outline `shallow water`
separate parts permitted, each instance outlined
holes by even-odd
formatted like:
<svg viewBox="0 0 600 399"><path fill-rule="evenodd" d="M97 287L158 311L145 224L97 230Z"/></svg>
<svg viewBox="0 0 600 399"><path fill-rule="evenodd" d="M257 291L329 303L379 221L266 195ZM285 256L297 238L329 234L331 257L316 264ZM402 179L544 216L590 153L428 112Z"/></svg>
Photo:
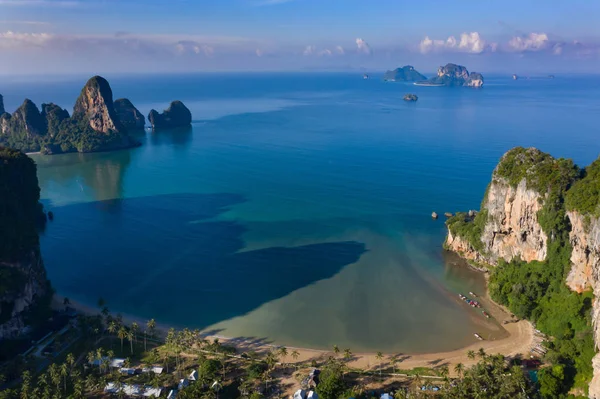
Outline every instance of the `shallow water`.
<svg viewBox="0 0 600 399"><path fill-rule="evenodd" d="M173 98L188 103L195 117L192 130L142 134L143 147L113 153L36 156L43 201L57 215L42 237L42 249L47 269L57 292L92 305L102 296L111 309L180 326L209 329L225 336L251 336L288 345L328 348L333 344L357 350L428 352L455 349L474 342L473 331L497 337L496 325L481 326L483 316L456 300L457 292L484 291L483 277L445 257L441 246L445 232L443 220L431 221L431 212L477 209L492 171L502 153L516 145L531 146L587 164L597 157L597 116L600 110L600 78L558 77L554 80L511 81L508 77L488 78L484 90L433 88L369 80L350 74L267 75L260 74L109 78L116 97L128 96L144 114L152 107L166 107ZM38 102L53 100L66 107L72 104L83 82L58 82L38 86L20 83L3 88L8 110L27 96ZM419 95L418 103L405 103L401 97L408 91Z"/></svg>

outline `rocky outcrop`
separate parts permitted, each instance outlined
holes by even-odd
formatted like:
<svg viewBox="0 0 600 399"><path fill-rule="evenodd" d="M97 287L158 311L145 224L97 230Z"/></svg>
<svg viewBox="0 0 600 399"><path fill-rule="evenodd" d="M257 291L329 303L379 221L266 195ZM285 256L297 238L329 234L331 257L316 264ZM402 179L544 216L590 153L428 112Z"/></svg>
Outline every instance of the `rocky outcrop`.
<svg viewBox="0 0 600 399"><path fill-rule="evenodd" d="M33 138L35 136L44 136L46 133L46 125L43 117L35 104L27 98L22 105L11 115L9 124L10 134L15 134L23 136L29 139Z"/></svg>
<svg viewBox="0 0 600 399"><path fill-rule="evenodd" d="M538 213L542 208L547 194L540 192L530 187L526 178L523 178L516 184L503 175L505 162L513 162L507 160L508 152L493 172L492 181L489 186L482 204L481 212L475 216L460 214L448 220L449 231L445 245L447 249L462 254L465 258L490 265L497 265L500 259L509 261L515 258L519 258L527 262L535 260L542 261L546 258L548 239L538 220ZM533 148L525 151L540 152ZM479 240L471 243L469 239ZM463 237L457 237L463 232ZM466 235L467 230L472 234Z"/></svg>
<svg viewBox="0 0 600 399"><path fill-rule="evenodd" d="M474 72L470 75L466 67L450 63L448 65L438 67L437 76L426 81L420 84L425 85L458 86L482 87L484 82L483 76L481 74Z"/></svg>
<svg viewBox="0 0 600 399"><path fill-rule="evenodd" d="M0 116L5 113L4 103L3 101L3 97L0 93Z"/></svg>
<svg viewBox="0 0 600 399"><path fill-rule="evenodd" d="M45 124L46 132L50 137L54 137L59 134L62 121L69 119L69 114L67 110L63 109L55 104L51 103L49 104L42 104L42 111L41 115L43 119Z"/></svg>
<svg viewBox="0 0 600 399"><path fill-rule="evenodd" d="M109 84L103 77L95 76L87 82L75 104L73 114L70 118L68 112L55 104L43 104L41 113L29 99L12 115L6 113L0 116L0 145L18 149L25 152L39 151L45 154L57 154L71 152L95 152L134 147L140 144L128 134L119 119L113 103L112 91ZM117 104L117 108L121 111L128 126L135 128L139 126L143 127L144 118L129 101L125 100Z"/></svg>
<svg viewBox="0 0 600 399"><path fill-rule="evenodd" d="M161 114L154 109L150 111L148 119L153 129L161 129L168 128L185 127L191 125L192 117L191 113L187 107L180 101L173 101L168 108Z"/></svg>
<svg viewBox="0 0 600 399"><path fill-rule="evenodd" d="M389 81L396 82L403 81L408 82L423 81L427 79L426 77L415 70L413 66L407 65L400 68L394 70L388 71L384 74L383 81Z"/></svg>
<svg viewBox="0 0 600 399"><path fill-rule="evenodd" d="M136 107L132 104L130 100L124 98L115 100L114 105L116 115L119 120L124 128L129 131L136 131L143 130L145 125L145 118Z"/></svg>
<svg viewBox="0 0 600 399"><path fill-rule="evenodd" d="M411 102L416 102L418 100L418 96L414 94L406 94L403 98L404 101Z"/></svg>
<svg viewBox="0 0 600 399"><path fill-rule="evenodd" d="M484 83L484 79L482 75L480 73L474 72L469 73L469 77L466 81L464 85L464 86L473 87L482 87Z"/></svg>
<svg viewBox="0 0 600 399"><path fill-rule="evenodd" d="M513 187L503 178L496 176L490 185L484 207L488 214L488 218L481 239L484 244L488 259L488 263L495 265L500 258L509 261L516 257L529 262L535 260L542 261L546 258L547 248L547 237L538 221L538 213L541 209L545 195L528 188L526 179L521 180L517 187Z"/></svg>
<svg viewBox="0 0 600 399"><path fill-rule="evenodd" d="M88 80L75 104L73 112L73 119L87 123L93 131L103 133L121 132L123 128L117 117L114 106L112 89L106 79L99 76L95 76Z"/></svg>
<svg viewBox="0 0 600 399"><path fill-rule="evenodd" d="M35 163L29 157L18 151L0 147L0 221L0 234L2 238L0 245L0 311L0 339L19 335L25 325L25 315L31 306L39 304L49 291L49 285L40 253L37 226L44 218L39 200L39 190Z"/></svg>

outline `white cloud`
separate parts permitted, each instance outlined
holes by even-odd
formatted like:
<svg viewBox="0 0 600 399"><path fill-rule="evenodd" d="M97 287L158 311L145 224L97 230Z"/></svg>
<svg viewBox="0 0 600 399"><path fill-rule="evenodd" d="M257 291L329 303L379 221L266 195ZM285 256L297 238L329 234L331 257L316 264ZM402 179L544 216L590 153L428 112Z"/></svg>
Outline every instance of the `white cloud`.
<svg viewBox="0 0 600 399"><path fill-rule="evenodd" d="M40 47L54 38L54 36L50 34L46 33L21 33L10 31L5 32L0 32L0 49L5 48L12 48L35 47Z"/></svg>
<svg viewBox="0 0 600 399"><path fill-rule="evenodd" d="M547 34L543 33L531 33L526 36L513 37L508 43L509 50L520 52L545 50L550 46L550 42Z"/></svg>
<svg viewBox="0 0 600 399"><path fill-rule="evenodd" d="M306 56L314 54L316 51L316 47L312 45L307 45L309 46L306 46L302 54Z"/></svg>
<svg viewBox="0 0 600 399"><path fill-rule="evenodd" d="M497 49L497 43L492 43L488 44L481 36L478 32L465 33L467 32L461 34L459 40L454 36L449 36L446 40L432 39L427 36L420 42L419 47L420 52L424 54L436 51L452 51L479 54L487 50L494 51Z"/></svg>
<svg viewBox="0 0 600 399"><path fill-rule="evenodd" d="M324 56L331 56L333 54L331 50L327 49L325 49L321 51L320 50L319 55Z"/></svg>
<svg viewBox="0 0 600 399"><path fill-rule="evenodd" d="M369 55L373 53L372 52L371 48L367 42L360 38L356 38L356 43L358 50L359 54L360 53Z"/></svg>
<svg viewBox="0 0 600 399"><path fill-rule="evenodd" d="M264 54L264 53L261 49L257 48L255 51L256 56L258 57L262 57Z"/></svg>
<svg viewBox="0 0 600 399"><path fill-rule="evenodd" d="M340 55L344 55L345 53L345 51L343 47L338 45L335 49L336 53Z"/></svg>

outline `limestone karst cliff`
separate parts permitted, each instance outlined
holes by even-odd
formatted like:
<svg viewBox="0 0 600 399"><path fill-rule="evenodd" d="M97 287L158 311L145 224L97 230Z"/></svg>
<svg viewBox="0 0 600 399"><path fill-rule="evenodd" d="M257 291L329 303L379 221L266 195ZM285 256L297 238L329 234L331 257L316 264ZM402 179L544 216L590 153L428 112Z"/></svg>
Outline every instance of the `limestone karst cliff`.
<svg viewBox="0 0 600 399"><path fill-rule="evenodd" d="M0 118L0 145L18 149L27 152L39 151L46 154L73 152L91 152L125 148L140 145L127 132L127 127L143 128L144 118L131 103L125 104L114 104L112 90L104 78L96 76L88 80L75 104L72 116L65 110L54 104L43 104L41 113L34 103L27 99L13 114L4 113ZM122 113L125 125L120 121L115 105Z"/></svg>
<svg viewBox="0 0 600 399"><path fill-rule="evenodd" d="M491 267L490 289L492 297L510 308L515 314L532 319L544 331L554 337L549 348L562 356L560 360L576 374L579 380L592 380L589 389L589 397L600 398L600 354L592 359L594 342L600 343L600 300L590 300L592 290L596 299L600 293L600 160L581 170L569 160L554 158L535 149L515 148L504 155L494 171L491 182L484 196L480 212L473 218L463 212L448 220L448 234L444 248L458 253L468 259ZM568 289L581 294L576 296Z"/></svg>
<svg viewBox="0 0 600 399"><path fill-rule="evenodd" d="M175 128L180 127L185 127L191 125L192 117L190 110L180 101L173 101L167 109L162 113L158 113L156 110L152 109L149 114L148 119L153 129Z"/></svg>
<svg viewBox="0 0 600 399"><path fill-rule="evenodd" d="M107 133L119 132L124 130L120 122L117 117L114 107L112 90L108 82L103 78L99 76L95 76L90 78L82 90L75 104L73 112L73 118L77 120L84 121L96 132Z"/></svg>
<svg viewBox="0 0 600 399"><path fill-rule="evenodd" d="M18 151L0 147L0 221L0 283L0 338L12 337L19 334L25 324L24 316L31 307L44 300L50 289L40 252L37 228L44 218L41 206L38 201L40 193L36 173L36 166L32 159Z"/></svg>
<svg viewBox="0 0 600 399"><path fill-rule="evenodd" d="M145 125L145 118L143 114L132 104L130 100L123 98L121 99L115 100L114 105L115 112L117 117L120 121L122 125L126 130L130 131L143 130Z"/></svg>
<svg viewBox="0 0 600 399"><path fill-rule="evenodd" d="M465 66L449 63L444 66L439 66L436 76L422 83L424 85L460 86L478 87L482 87L484 83L483 77L480 73L474 72L470 73Z"/></svg>
<svg viewBox="0 0 600 399"><path fill-rule="evenodd" d="M423 81L427 79L424 75L420 74L412 65L407 65L400 68L393 70L387 71L384 75L383 80L386 81L398 82L402 81L407 82Z"/></svg>
<svg viewBox="0 0 600 399"><path fill-rule="evenodd" d="M0 116L5 113L4 103L3 101L3 97L0 93Z"/></svg>

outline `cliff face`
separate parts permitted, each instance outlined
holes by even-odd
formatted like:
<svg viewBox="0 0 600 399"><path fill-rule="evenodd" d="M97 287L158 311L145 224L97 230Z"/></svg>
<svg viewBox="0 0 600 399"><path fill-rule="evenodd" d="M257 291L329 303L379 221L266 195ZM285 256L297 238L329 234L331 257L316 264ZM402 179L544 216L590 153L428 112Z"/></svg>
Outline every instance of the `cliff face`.
<svg viewBox="0 0 600 399"><path fill-rule="evenodd" d="M47 133L50 137L54 137L59 134L60 130L61 123L65 120L69 119L69 114L67 110L61 108L55 104L51 103L49 104L42 104L42 111L41 115L45 123Z"/></svg>
<svg viewBox="0 0 600 399"><path fill-rule="evenodd" d="M35 164L30 158L18 151L0 147L0 221L0 277L0 339L18 335L24 325L24 316L28 309L42 299L50 290L40 253L37 226L44 219L39 199L39 191Z"/></svg>
<svg viewBox="0 0 600 399"><path fill-rule="evenodd" d="M161 114L154 109L150 111L148 119L153 129L185 127L190 125L192 120L192 115L188 108L180 101L173 101L168 108Z"/></svg>
<svg viewBox="0 0 600 399"><path fill-rule="evenodd" d="M98 75L88 80L75 104L73 114L73 119L87 122L95 132L106 133L120 132L123 128L117 117L114 107L112 90L108 82L103 78Z"/></svg>
<svg viewBox="0 0 600 399"><path fill-rule="evenodd" d="M437 72L437 76L427 81L426 83L434 85L455 86L482 87L484 83L483 76L479 73L473 72L470 75L466 67L450 63L444 66L440 66Z"/></svg>
<svg viewBox="0 0 600 399"><path fill-rule="evenodd" d="M5 113L5 110L3 101L3 97L0 93L0 116Z"/></svg>
<svg viewBox="0 0 600 399"><path fill-rule="evenodd" d="M114 106L117 117L120 121L124 128L129 131L143 130L145 125L145 118L136 107L132 104L130 100L126 99L119 99L114 102Z"/></svg>
<svg viewBox="0 0 600 399"><path fill-rule="evenodd" d="M542 207L543 195L527 187L526 180L522 180L515 189L504 178L496 177L490 186L484 207L488 212L488 219L481 238L488 254L488 263L496 265L500 258L509 261L514 258L520 258L528 262L535 260L541 261L545 259L547 251L547 237L539 223L537 215Z"/></svg>
<svg viewBox="0 0 600 399"><path fill-rule="evenodd" d="M518 259L528 262L514 264L508 269L512 275L503 274L504 268L492 273L491 284L503 304L513 304L517 310L541 317L537 321L556 338L564 341L571 338L559 337L564 328L579 324L579 330L572 339L584 346L582 336L588 333L582 325L589 321L590 307L582 300L580 310L570 310L569 316L554 314L537 301L535 313L528 306L528 300L540 301L532 294L534 287L541 287L539 294L553 303L553 308L572 299L565 286L579 293L592 289L595 297L591 307L593 337L597 347L600 343L600 252L600 158L582 171L569 160L555 159L537 150L517 148L506 153L494 171L491 183L482 203L482 210L475 218L460 214L448 220L448 235L444 247L468 259L496 266L502 258L507 261ZM594 373L589 392L590 397L600 399L600 354L596 354L592 362ZM565 281L563 272L565 255L570 254L570 270ZM527 291L533 297L521 296L524 291L515 291L515 286ZM551 322L562 323L568 322L573 324L563 324L561 328ZM547 269L545 277L535 276ZM512 276L520 276L515 280L511 280ZM545 278L548 283L539 283ZM531 265L530 261L540 261Z"/></svg>
<svg viewBox="0 0 600 399"><path fill-rule="evenodd" d="M408 65L391 71L387 71L384 75L383 80L388 81L412 81L410 82L418 81L422 81L427 79L426 77L415 70L413 66Z"/></svg>
<svg viewBox="0 0 600 399"><path fill-rule="evenodd" d="M535 260L542 261L546 258L548 238L538 220L538 215L543 206L547 194L533 188L528 182L527 178L523 177L516 183L504 176L508 153L503 158L493 173L492 179L482 204L481 212L472 220L462 214L458 214L453 218L448 220L449 233L445 244L448 249L461 254L468 259L491 265L497 265L500 259L509 261L515 258L519 258L527 262ZM535 165L524 173L534 174ZM531 149L525 151L531 151L537 156L541 152ZM548 162L554 162L550 158Z"/></svg>
<svg viewBox="0 0 600 399"><path fill-rule="evenodd" d="M10 122L10 130L16 134L25 136L30 139L36 136L42 136L46 134L46 129L44 120L36 105L31 100L26 99L22 105L11 115Z"/></svg>
<svg viewBox="0 0 600 399"><path fill-rule="evenodd" d="M472 72L467 80L464 85L466 86L473 87L482 87L484 83L484 79L482 74L476 72Z"/></svg>

